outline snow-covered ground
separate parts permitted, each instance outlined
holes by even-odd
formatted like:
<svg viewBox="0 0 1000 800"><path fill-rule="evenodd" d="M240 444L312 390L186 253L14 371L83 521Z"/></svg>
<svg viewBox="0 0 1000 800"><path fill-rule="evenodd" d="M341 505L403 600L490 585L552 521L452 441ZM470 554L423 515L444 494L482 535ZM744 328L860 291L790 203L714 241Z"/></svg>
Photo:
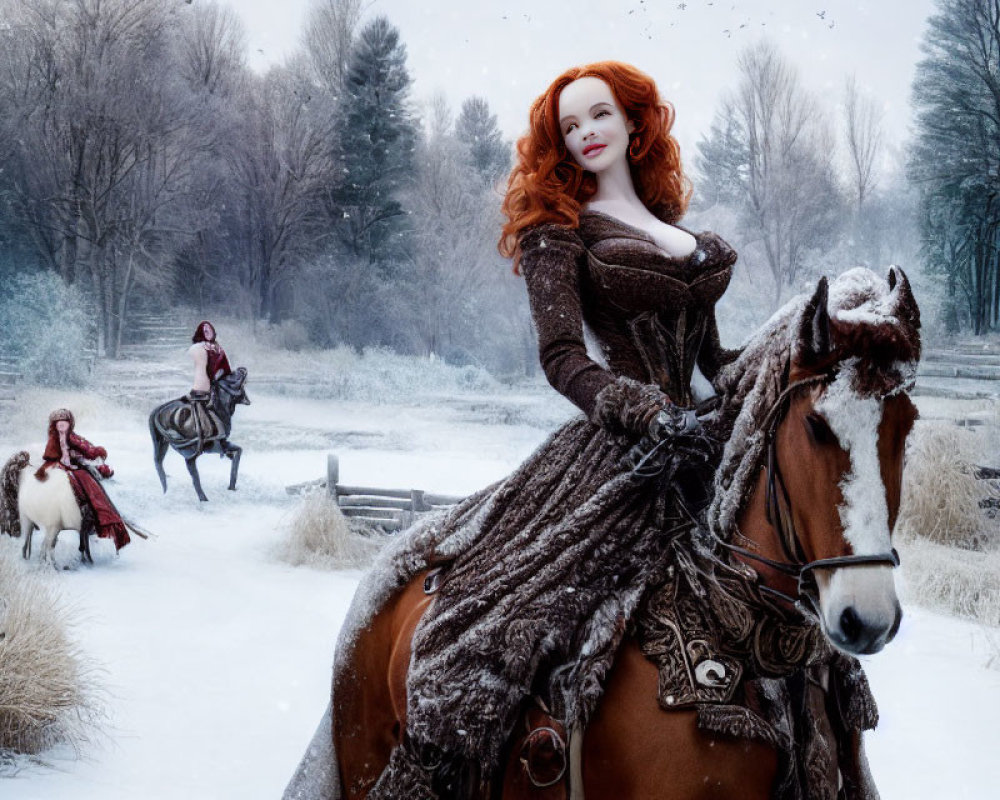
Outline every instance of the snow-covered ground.
<svg viewBox="0 0 1000 800"><path fill-rule="evenodd" d="M198 503L180 457L168 453L169 492L162 495L153 469L144 413L95 396L34 391L11 425L0 431L0 456L26 446L39 451L48 410L66 404L78 412L77 431L108 448L117 475L107 488L123 511L157 536L149 541L136 540L116 558L106 541L94 545L96 565L57 572L31 567L62 594L76 621L75 632L85 652L99 665L107 717L104 736L78 759L70 753L49 753L50 767L27 766L14 777L0 779L0 799L39 800L109 800L143 798L278 798L306 745L326 701L333 648L338 629L360 574L289 567L275 560L271 551L286 529L297 502L283 486L323 476L327 451L340 454L342 482L418 488L453 494L467 493L501 476L519 463L546 435L544 420L559 420L569 409L547 388L494 397L442 397L419 404L377 406L263 395L250 388L253 405L238 410L233 439L245 447L238 492L226 492L229 463L207 455L199 463L209 503ZM881 713L880 728L867 738L873 772L885 798L995 798L1000 784L997 721L1000 716L1000 681L998 632L909 606L897 639L882 653L865 661ZM57 559L75 568L75 544L69 534L60 542ZM0 546L17 548L17 541L0 540Z"/></svg>

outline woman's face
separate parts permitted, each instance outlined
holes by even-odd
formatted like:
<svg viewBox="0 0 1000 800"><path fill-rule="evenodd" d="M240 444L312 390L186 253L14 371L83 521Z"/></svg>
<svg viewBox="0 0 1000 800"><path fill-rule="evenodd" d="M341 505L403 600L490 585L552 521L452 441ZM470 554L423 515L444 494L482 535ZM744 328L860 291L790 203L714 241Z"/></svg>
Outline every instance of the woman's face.
<svg viewBox="0 0 1000 800"><path fill-rule="evenodd" d="M558 107L560 126L565 144L575 161L584 169L598 174L626 160L629 143L629 135L634 129L634 124L626 116L607 83L599 78L587 76L576 80L566 86L560 93Z"/></svg>
<svg viewBox="0 0 1000 800"><path fill-rule="evenodd" d="M56 428L58 432L62 433L66 433L70 428L70 424L68 420L60 420L56 422Z"/></svg>
<svg viewBox="0 0 1000 800"><path fill-rule="evenodd" d="M213 328L210 323L206 322L202 326L202 333L205 340L210 342L214 341L215 337L215 332Z"/></svg>

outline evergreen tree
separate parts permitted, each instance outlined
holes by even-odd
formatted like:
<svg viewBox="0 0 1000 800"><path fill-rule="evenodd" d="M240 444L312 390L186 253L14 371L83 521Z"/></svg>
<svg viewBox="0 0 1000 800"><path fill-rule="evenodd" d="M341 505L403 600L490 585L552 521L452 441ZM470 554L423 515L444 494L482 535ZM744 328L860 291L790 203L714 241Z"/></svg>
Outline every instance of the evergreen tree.
<svg viewBox="0 0 1000 800"><path fill-rule="evenodd" d="M939 0L938 13L930 18L922 47L926 57L918 64L914 87L914 102L917 108L916 137L910 152L909 175L920 188L923 211L921 228L925 259L930 270L946 273L949 296L947 326L956 324L958 303L964 303L974 334L983 333L1000 321L1000 118L1000 6L980 0Z"/></svg>
<svg viewBox="0 0 1000 800"><path fill-rule="evenodd" d="M378 17L361 30L350 56L346 77L346 95L335 130L341 174L339 183L330 194L341 239L351 254L386 269L399 251L405 212L398 199L398 192L412 179L413 157L417 134L415 122L406 102L411 81L405 65L406 51L396 28L384 17Z"/></svg>
<svg viewBox="0 0 1000 800"><path fill-rule="evenodd" d="M481 176L486 185L492 185L506 175L510 168L511 153L509 143L504 140L498 126L496 116L491 114L487 101L480 97L473 96L465 100L455 126L456 137L467 147L472 165Z"/></svg>

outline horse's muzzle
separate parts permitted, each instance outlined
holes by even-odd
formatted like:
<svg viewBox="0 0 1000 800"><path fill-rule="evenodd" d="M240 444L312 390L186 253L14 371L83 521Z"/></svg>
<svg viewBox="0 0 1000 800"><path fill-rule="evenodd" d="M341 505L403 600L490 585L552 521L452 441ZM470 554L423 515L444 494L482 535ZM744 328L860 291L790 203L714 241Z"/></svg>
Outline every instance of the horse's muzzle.
<svg viewBox="0 0 1000 800"><path fill-rule="evenodd" d="M872 620L865 617L853 606L848 606L842 610L835 626L827 630L830 641L840 649L852 655L870 655L878 652L893 639L899 628L902 616L901 608L897 602L891 622L887 625L882 617Z"/></svg>
<svg viewBox="0 0 1000 800"><path fill-rule="evenodd" d="M850 655L869 655L879 652L898 632L903 613L895 592L891 566L870 565L830 570L828 576L819 571L816 575L819 592L818 610L825 632L832 644Z"/></svg>

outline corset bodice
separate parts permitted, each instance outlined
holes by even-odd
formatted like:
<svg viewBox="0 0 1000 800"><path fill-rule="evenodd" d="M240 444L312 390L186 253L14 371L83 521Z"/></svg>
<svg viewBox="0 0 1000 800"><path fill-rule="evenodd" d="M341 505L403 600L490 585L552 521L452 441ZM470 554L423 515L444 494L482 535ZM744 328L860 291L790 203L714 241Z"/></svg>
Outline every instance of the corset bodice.
<svg viewBox="0 0 1000 800"><path fill-rule="evenodd" d="M613 373L658 384L676 402L689 405L691 376L705 340L713 307L728 286L735 254L725 242L713 233L695 233L696 247L689 255L678 257L666 253L648 234L595 211L581 215L579 234L586 250L580 276L583 318L600 345L605 360Z"/></svg>

